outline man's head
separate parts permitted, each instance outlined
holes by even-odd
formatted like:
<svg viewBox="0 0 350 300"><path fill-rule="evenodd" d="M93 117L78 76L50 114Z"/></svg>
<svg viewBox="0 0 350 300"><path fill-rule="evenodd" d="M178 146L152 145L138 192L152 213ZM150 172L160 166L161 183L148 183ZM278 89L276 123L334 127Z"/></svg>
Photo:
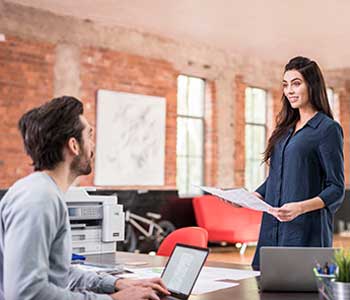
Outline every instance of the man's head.
<svg viewBox="0 0 350 300"><path fill-rule="evenodd" d="M70 167L73 174L77 176L82 175L88 175L91 171L91 159L93 155L92 129L83 115L83 105L77 98L66 96L52 99L51 101L29 111L22 116L18 125L23 139L26 152L31 157L35 171L52 170L56 168L58 164L65 161L72 156Z"/></svg>

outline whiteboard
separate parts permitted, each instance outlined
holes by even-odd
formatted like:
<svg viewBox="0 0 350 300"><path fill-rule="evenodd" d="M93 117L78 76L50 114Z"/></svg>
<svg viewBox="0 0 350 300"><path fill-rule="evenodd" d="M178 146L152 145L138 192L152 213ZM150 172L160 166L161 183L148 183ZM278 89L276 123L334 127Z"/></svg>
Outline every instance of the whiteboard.
<svg viewBox="0 0 350 300"><path fill-rule="evenodd" d="M166 99L162 97L151 96L102 90L98 90L97 97L96 153L95 160L95 169L94 184L104 186L152 185L164 185L165 130L166 110Z"/></svg>

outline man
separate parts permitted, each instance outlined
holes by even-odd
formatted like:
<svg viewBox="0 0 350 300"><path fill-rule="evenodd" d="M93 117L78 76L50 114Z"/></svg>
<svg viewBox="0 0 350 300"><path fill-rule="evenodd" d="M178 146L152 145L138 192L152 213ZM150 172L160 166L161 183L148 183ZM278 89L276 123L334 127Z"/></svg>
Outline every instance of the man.
<svg viewBox="0 0 350 300"><path fill-rule="evenodd" d="M61 300L73 299L96 300L116 299L120 300L159 299L155 292L169 294L164 285L160 279L140 280L121 279L111 276L102 277L90 272L85 272L70 266L71 254L71 234L67 209L64 199L64 194L75 179L81 175L88 175L91 171L91 163L94 145L93 138L93 131L83 114L83 106L80 101L72 97L65 96L53 100L24 114L19 122L19 128L23 139L26 152L32 159L35 172L17 181L8 191L0 203L0 299L13 300L25 300L29 299L44 300L56 299Z"/></svg>

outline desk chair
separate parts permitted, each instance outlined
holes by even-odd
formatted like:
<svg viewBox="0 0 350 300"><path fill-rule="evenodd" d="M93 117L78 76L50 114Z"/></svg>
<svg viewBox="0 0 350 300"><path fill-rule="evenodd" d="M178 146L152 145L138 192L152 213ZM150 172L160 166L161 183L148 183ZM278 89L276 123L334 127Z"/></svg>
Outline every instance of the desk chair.
<svg viewBox="0 0 350 300"><path fill-rule="evenodd" d="M199 227L185 227L176 230L169 234L162 242L159 248L158 247L157 255L164 256L169 256L177 243L180 243L193 246L202 247L207 247L208 239L208 233L206 229Z"/></svg>

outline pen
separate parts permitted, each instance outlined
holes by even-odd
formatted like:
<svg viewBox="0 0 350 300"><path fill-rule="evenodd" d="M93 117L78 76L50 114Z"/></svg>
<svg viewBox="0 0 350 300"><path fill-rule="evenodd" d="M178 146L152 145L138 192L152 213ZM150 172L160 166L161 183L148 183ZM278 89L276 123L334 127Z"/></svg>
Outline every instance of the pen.
<svg viewBox="0 0 350 300"><path fill-rule="evenodd" d="M331 265L330 263L328 270L329 268L329 274L331 275L335 273L336 269L336 265L332 263Z"/></svg>

